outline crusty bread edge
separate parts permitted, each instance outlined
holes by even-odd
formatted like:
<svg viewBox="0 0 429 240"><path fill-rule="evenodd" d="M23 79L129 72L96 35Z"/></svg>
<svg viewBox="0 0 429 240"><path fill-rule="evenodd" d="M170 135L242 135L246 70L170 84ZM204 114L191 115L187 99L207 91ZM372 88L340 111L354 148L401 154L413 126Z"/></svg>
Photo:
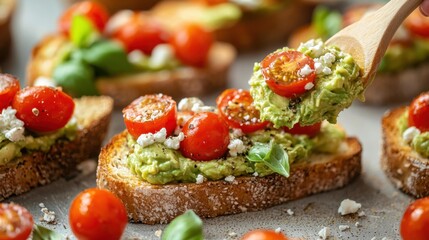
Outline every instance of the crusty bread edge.
<svg viewBox="0 0 429 240"><path fill-rule="evenodd" d="M422 157L407 144L402 140L402 136L397 125L398 120L406 110L406 107L400 107L389 112L384 115L382 121L382 145L381 166L387 176L393 184L404 192L418 198L422 197L429 196L429 159Z"/></svg>
<svg viewBox="0 0 429 240"><path fill-rule="evenodd" d="M129 217L133 221L148 224L167 223L188 209L192 209L201 217L207 218L250 211L257 211L292 200L300 198L321 192L343 187L360 174L361 170L361 146L358 140L354 138L348 138L346 142L351 151L343 156L334 157L328 161L322 163L298 164L292 166L290 178L286 178L276 174L263 177L237 177L233 182L219 181L206 181L200 184L190 183L159 185L152 185L141 180L120 163L129 151L126 146L126 131L115 136L102 150L99 157L99 163L97 173L97 187L108 189L118 196L126 205Z"/></svg>
<svg viewBox="0 0 429 240"><path fill-rule="evenodd" d="M76 99L75 116L78 122L83 122L83 128L78 130L78 135L73 141L63 140L57 141L48 152L36 151L24 155L12 163L0 167L0 201L10 196L24 193L37 186L45 185L57 179L71 175L76 173L76 166L81 162L91 157L96 157L99 152L103 140L107 133L114 101L108 97L85 97L80 99ZM92 106L92 110L99 109L104 109L97 113L82 113L88 104L96 104L98 103L104 106ZM87 119L79 119L80 112ZM94 118L88 120L89 115Z"/></svg>

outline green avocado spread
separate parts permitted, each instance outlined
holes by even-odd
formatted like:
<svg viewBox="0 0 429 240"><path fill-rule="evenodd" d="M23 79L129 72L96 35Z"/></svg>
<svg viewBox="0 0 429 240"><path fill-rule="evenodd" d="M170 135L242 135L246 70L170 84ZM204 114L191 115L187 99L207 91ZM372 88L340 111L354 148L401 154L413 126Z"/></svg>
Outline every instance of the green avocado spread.
<svg viewBox="0 0 429 240"><path fill-rule="evenodd" d="M410 141L405 143L408 144L412 147L412 149L415 151L425 158L429 158L429 132L423 132L418 131L414 134L412 134L411 139L408 140ZM404 132L409 128L408 123L408 111L405 112L399 119L397 123L399 129L399 133L402 134L403 139L405 140Z"/></svg>
<svg viewBox="0 0 429 240"><path fill-rule="evenodd" d="M360 69L353 59L349 54L340 51L337 47L325 46L321 40L310 40L300 46L297 50L314 59L315 65L320 63L319 70L316 66L316 77L314 87L303 94L295 98L288 98L278 95L271 90L266 83L262 74L260 64L256 63L254 67L254 72L249 82L250 86L250 92L254 100L254 105L259 109L262 120L269 120L277 127L286 126L290 128L297 123L304 125L312 125L325 119L332 123L335 123L338 115L341 110L350 106L355 98L362 98L364 87L360 77ZM277 51L283 51L290 50L289 48L277 49Z"/></svg>
<svg viewBox="0 0 429 240"><path fill-rule="evenodd" d="M302 135L292 135L280 130L272 129L260 130L250 134L239 137L246 147L245 151L234 156L229 153L223 158L206 161L194 161L183 156L179 150L175 150L167 147L161 143L155 143L145 147L140 146L129 134L127 143L131 153L127 156L127 163L132 172L144 180L152 184L162 184L182 182L196 182L199 175L209 180L219 180L231 176L235 177L244 175L263 176L269 175L274 173L268 166L261 162L255 162L249 161L248 156L249 149L258 144L264 144L273 142L285 150L290 164L302 161L306 161L312 153L333 153L337 152L341 143L345 137L345 133L336 126L327 123L322 126L321 132L316 136L312 138ZM235 138L231 132L231 139Z"/></svg>

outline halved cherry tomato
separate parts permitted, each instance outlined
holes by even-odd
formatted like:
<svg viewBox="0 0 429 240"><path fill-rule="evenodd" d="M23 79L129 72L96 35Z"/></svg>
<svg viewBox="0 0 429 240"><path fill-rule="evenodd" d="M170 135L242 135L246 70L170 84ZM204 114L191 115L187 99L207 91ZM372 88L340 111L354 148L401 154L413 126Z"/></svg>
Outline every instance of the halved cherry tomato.
<svg viewBox="0 0 429 240"><path fill-rule="evenodd" d="M417 128L421 131L424 132L429 131L429 92L424 92L426 93L423 93L413 100L409 107L408 122L408 126L413 126Z"/></svg>
<svg viewBox="0 0 429 240"><path fill-rule="evenodd" d="M279 95L289 98L303 94L310 89L307 84L313 85L316 77L314 63L313 59L297 51L290 50L286 51L275 52L265 57L261 63L262 69L262 73L267 84L272 91ZM300 72L304 67L309 67L311 72L304 76Z"/></svg>
<svg viewBox="0 0 429 240"><path fill-rule="evenodd" d="M74 234L78 239L83 240L101 239L110 240L119 240L126 226L128 219L126 209L121 200L112 193L103 189L92 188L85 190L78 195L76 197L71 204L69 211L69 223Z"/></svg>
<svg viewBox="0 0 429 240"><path fill-rule="evenodd" d="M103 32L107 22L109 18L109 15L106 9L101 5L97 3L89 1L83 1L73 5L64 12L61 16L59 20L59 31L69 37L69 32L71 27L72 21L74 16L79 15L87 17L94 25L99 31L99 32Z"/></svg>
<svg viewBox="0 0 429 240"><path fill-rule="evenodd" d="M206 161L220 158L225 155L228 149L228 145L230 141L229 133L229 129L227 125L217 114L210 112L201 112L196 114L186 122L182 130L186 138L180 143L180 151L184 156L197 161Z"/></svg>
<svg viewBox="0 0 429 240"><path fill-rule="evenodd" d="M240 89L227 89L220 95L216 101L218 102L218 107L220 115L229 126L233 128L237 128L241 129L245 133L250 133L264 128L270 123L267 121L260 121L260 115L259 110L257 110L253 104L253 99L249 91Z"/></svg>
<svg viewBox="0 0 429 240"><path fill-rule="evenodd" d="M429 37L429 19L426 18L418 9L414 11L406 18L404 22L407 29L417 36L425 37Z"/></svg>
<svg viewBox="0 0 429 240"><path fill-rule="evenodd" d="M242 240L287 240L288 238L281 233L276 232L272 230L254 230L245 234L241 239Z"/></svg>
<svg viewBox="0 0 429 240"><path fill-rule="evenodd" d="M402 218L400 226L400 233L403 240L427 240L429 235L429 197L425 197L427 198L422 198L415 201L408 206Z"/></svg>
<svg viewBox="0 0 429 240"><path fill-rule="evenodd" d="M33 225L34 224L32 216L28 210L21 206L13 203L8 204L4 203L0 203L0 240L24 240L28 239L32 231Z"/></svg>
<svg viewBox="0 0 429 240"><path fill-rule="evenodd" d="M126 23L122 24L121 26L112 33L112 37L117 40L121 42L125 47L128 52L135 50L139 50L148 55L150 55L152 51L158 44L165 43L168 38L168 34L158 22L140 12L134 12L131 16Z"/></svg>
<svg viewBox="0 0 429 240"><path fill-rule="evenodd" d="M36 132L49 132L57 130L65 126L72 116L74 111L75 103L71 97L59 89L43 86L36 86L34 87L27 87L17 92L12 103L12 107L17 110L16 117L24 122L26 128Z"/></svg>
<svg viewBox="0 0 429 240"><path fill-rule="evenodd" d="M296 124L291 128L283 127L284 131L295 135L306 135L310 137L314 137L315 136L320 132L321 126L321 122L315 124L306 126L302 126L298 123Z"/></svg>
<svg viewBox="0 0 429 240"><path fill-rule="evenodd" d="M167 135L171 135L174 131L177 125L176 120L176 115L177 111L176 102L171 97L160 94L155 95L147 95L140 97L132 102L132 103L123 109L123 113L124 121L128 131L134 138L138 138L142 134L159 132L164 127L167 131Z"/></svg>
<svg viewBox="0 0 429 240"><path fill-rule="evenodd" d="M175 51L176 57L184 63L189 65L198 67L202 67L206 64L210 49L213 43L213 38L212 34L204 29L200 25L194 24L186 24L181 27L171 35L170 43L173 47Z"/></svg>
<svg viewBox="0 0 429 240"><path fill-rule="evenodd" d="M13 75L5 74L0 74L0 113L2 112L1 111L9 106L11 106L13 99L15 95L19 90L20 89L20 85L19 80L12 76Z"/></svg>

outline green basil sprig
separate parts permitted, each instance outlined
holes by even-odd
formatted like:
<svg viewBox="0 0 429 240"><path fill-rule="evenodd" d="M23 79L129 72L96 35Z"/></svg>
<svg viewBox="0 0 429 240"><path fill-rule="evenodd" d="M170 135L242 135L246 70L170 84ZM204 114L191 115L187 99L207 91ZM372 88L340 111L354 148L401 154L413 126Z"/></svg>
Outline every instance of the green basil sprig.
<svg viewBox="0 0 429 240"><path fill-rule="evenodd" d="M267 166L273 171L277 173L286 177L289 177L290 169L289 158L287 152L279 145L272 141L269 143L258 143L253 146L249 151L247 156L246 156L249 161L254 162L262 162Z"/></svg>
<svg viewBox="0 0 429 240"><path fill-rule="evenodd" d="M183 214L177 217L167 226L162 235L161 240L204 240L203 233L203 228L202 230L203 222L192 210L188 210Z"/></svg>
<svg viewBox="0 0 429 240"><path fill-rule="evenodd" d="M98 32L98 31L93 24L87 17L79 15L77 15L72 18L72 22L70 30L70 39L73 44L77 47L81 48L82 47L87 47L97 40L100 36Z"/></svg>
<svg viewBox="0 0 429 240"><path fill-rule="evenodd" d="M342 17L340 13L335 11L332 11L325 7L321 6L320 6L315 9L312 22L318 35L324 39L327 39L332 36L340 30L342 26Z"/></svg>
<svg viewBox="0 0 429 240"><path fill-rule="evenodd" d="M39 225L34 225L33 231L33 235L32 239L35 240L60 240L65 239L61 235L47 228L43 227Z"/></svg>

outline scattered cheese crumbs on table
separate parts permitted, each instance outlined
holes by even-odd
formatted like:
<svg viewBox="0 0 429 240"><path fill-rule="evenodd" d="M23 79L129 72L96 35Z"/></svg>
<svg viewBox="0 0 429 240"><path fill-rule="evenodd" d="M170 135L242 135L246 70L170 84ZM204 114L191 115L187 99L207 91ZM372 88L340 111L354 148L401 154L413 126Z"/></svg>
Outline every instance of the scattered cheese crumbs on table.
<svg viewBox="0 0 429 240"><path fill-rule="evenodd" d="M361 204L349 199L344 199L341 203L339 208L338 211L341 215L345 215L355 213L361 208Z"/></svg>
<svg viewBox="0 0 429 240"><path fill-rule="evenodd" d="M361 226L360 222L356 222L355 225L357 227L361 227L362 225Z"/></svg>
<svg viewBox="0 0 429 240"><path fill-rule="evenodd" d="M225 178L224 180L228 182L233 182L235 179L235 177L231 175L226 177Z"/></svg>
<svg viewBox="0 0 429 240"><path fill-rule="evenodd" d="M236 237L238 234L234 232L230 232L229 231L228 236L232 237Z"/></svg>
<svg viewBox="0 0 429 240"><path fill-rule="evenodd" d="M158 237L159 238L161 238L162 234L162 230L161 229L157 229L159 230L155 231L154 235Z"/></svg>
<svg viewBox="0 0 429 240"><path fill-rule="evenodd" d="M287 209L286 211L288 215L292 216L293 214L294 216L294 211L290 209Z"/></svg>
<svg viewBox="0 0 429 240"><path fill-rule="evenodd" d="M344 231L351 228L349 227L351 226L345 225L339 225L339 229L340 231Z"/></svg>
<svg viewBox="0 0 429 240"><path fill-rule="evenodd" d="M45 207L41 209L41 211L43 214L42 222L43 221L49 223L54 223L56 219L55 212L51 211L50 211Z"/></svg>
<svg viewBox="0 0 429 240"><path fill-rule="evenodd" d="M275 229L276 234L277 233L279 233L283 230L279 227Z"/></svg>
<svg viewBox="0 0 429 240"><path fill-rule="evenodd" d="M358 214L359 217L367 216L366 215L364 211L360 211Z"/></svg>
<svg viewBox="0 0 429 240"><path fill-rule="evenodd" d="M42 203L39 203L39 207L41 208L45 208L45 207L44 203L40 202Z"/></svg>
<svg viewBox="0 0 429 240"><path fill-rule="evenodd" d="M326 240L330 235L330 231L329 227L323 227L318 233L319 237L323 239L324 240Z"/></svg>

